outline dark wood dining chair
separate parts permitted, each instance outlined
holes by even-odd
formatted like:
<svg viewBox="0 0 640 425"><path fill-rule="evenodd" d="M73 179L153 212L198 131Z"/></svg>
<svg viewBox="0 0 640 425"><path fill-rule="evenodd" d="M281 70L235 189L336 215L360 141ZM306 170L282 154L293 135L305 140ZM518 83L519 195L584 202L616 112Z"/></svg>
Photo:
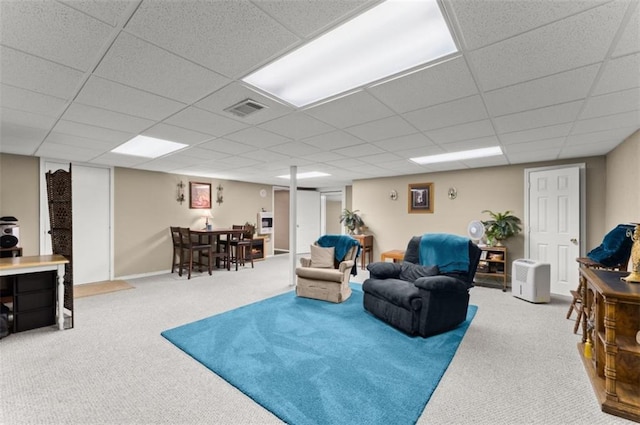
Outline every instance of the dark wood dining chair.
<svg viewBox="0 0 640 425"><path fill-rule="evenodd" d="M173 248L172 261L171 273L175 273L174 272L177 265L179 269L182 260L181 245L180 228L176 226L171 226L170 231L172 239Z"/></svg>
<svg viewBox="0 0 640 425"><path fill-rule="evenodd" d="M208 269L209 275L212 275L212 261L213 257L212 246L210 243L207 244L194 241L194 236L189 228L179 228L181 247L181 256L180 261L179 276L182 276L183 265L187 264L188 270L188 279L190 279L194 264L194 253L198 253L198 260L196 264L199 266L199 270L202 271L203 259L205 256L207 259ZM182 257L186 254L187 258Z"/></svg>
<svg viewBox="0 0 640 425"><path fill-rule="evenodd" d="M226 242L229 246L228 253L228 258L229 264L235 264L235 270L238 271L238 265L245 265L245 261L250 260L252 268L254 268L252 251L253 247L253 235L246 232L229 236ZM232 225L232 230L245 230L245 225Z"/></svg>

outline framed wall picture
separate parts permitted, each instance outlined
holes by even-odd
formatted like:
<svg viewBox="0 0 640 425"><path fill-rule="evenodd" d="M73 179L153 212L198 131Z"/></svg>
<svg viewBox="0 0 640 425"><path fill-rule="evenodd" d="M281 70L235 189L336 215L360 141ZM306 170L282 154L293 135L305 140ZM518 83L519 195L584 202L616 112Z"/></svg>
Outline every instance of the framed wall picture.
<svg viewBox="0 0 640 425"><path fill-rule="evenodd" d="M189 185L190 190L189 191L190 195L189 204L191 209L211 209L211 184L207 183L194 182L190 182Z"/></svg>
<svg viewBox="0 0 640 425"><path fill-rule="evenodd" d="M433 213L434 209L433 194L433 183L418 183L414 184L409 184L408 189L408 213Z"/></svg>

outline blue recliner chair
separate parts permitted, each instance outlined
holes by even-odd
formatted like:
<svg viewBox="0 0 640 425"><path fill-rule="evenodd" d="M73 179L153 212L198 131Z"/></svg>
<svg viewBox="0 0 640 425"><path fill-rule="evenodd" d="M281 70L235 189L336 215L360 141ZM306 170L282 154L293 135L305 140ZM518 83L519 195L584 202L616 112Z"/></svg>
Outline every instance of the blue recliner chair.
<svg viewBox="0 0 640 425"><path fill-rule="evenodd" d="M468 239L456 235L438 234L427 234L411 238L407 247L403 262L399 263L378 262L369 264L370 277L363 282L364 308L373 315L396 328L412 336L418 335L424 337L448 331L456 327L466 319L469 300L469 290L473 285L473 280L480 257L481 249Z"/></svg>

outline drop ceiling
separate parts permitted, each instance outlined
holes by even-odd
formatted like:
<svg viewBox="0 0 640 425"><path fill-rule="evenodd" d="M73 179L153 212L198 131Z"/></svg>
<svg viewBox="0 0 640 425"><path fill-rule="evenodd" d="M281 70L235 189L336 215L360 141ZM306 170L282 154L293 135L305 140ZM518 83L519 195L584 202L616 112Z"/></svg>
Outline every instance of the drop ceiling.
<svg viewBox="0 0 640 425"><path fill-rule="evenodd" d="M502 0L447 0L440 2L460 52L404 75L377 82L337 99L300 109L270 98L242 83L242 77L380 2L367 0L181 0L108 0L28 1L0 0L0 152L68 161L269 184L287 184L275 176L288 174L292 164L301 172L320 171L331 175L299 182L310 187L338 187L359 179L605 155L640 127L640 7L635 0L606 1ZM109 153L112 149L139 134L185 143L189 148L154 160ZM500 144L505 156L422 166L409 162L410 157L487 147ZM241 118L224 110L249 98L267 108Z"/></svg>

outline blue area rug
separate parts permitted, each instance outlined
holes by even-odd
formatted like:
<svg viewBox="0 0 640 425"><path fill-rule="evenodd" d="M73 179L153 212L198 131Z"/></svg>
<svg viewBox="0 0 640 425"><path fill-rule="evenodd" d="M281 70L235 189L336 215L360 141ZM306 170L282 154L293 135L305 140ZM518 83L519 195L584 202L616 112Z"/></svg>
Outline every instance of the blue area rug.
<svg viewBox="0 0 640 425"><path fill-rule="evenodd" d="M164 337L284 421L292 425L313 424L411 424L417 420L453 357L477 310L477 306L470 306L466 321L454 330L425 339L409 337L375 318L363 309L363 296L360 285L352 284L353 294L345 303L338 304L296 297L294 292L284 294L163 332Z"/></svg>

